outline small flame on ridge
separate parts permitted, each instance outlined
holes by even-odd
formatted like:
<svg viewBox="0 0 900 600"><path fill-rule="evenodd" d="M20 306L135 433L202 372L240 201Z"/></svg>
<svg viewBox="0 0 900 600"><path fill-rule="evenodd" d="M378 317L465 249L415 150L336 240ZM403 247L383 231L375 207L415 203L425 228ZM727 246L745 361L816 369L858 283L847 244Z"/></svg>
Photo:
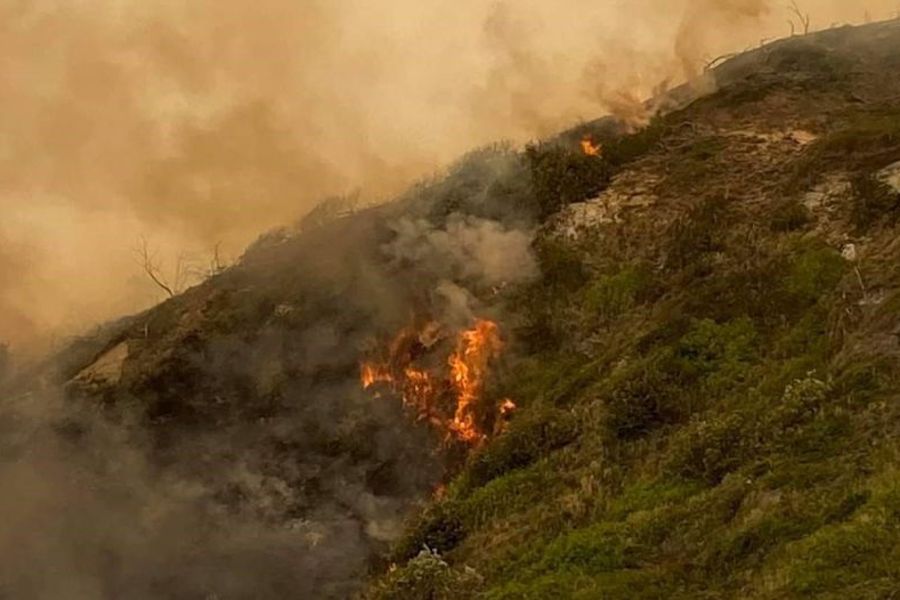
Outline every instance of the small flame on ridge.
<svg viewBox="0 0 900 600"><path fill-rule="evenodd" d="M585 155L598 157L602 156L602 151L603 149L602 144L595 144L590 136L585 136L580 142L582 150Z"/></svg>

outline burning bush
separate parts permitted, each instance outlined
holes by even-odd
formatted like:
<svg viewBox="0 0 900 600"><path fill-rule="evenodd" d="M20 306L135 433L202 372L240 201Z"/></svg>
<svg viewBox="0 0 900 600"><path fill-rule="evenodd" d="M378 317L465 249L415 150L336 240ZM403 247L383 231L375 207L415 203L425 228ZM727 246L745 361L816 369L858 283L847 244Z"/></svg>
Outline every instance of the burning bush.
<svg viewBox="0 0 900 600"><path fill-rule="evenodd" d="M478 444L486 438L490 422L506 415L515 409L515 405L510 399L501 399L486 416L480 415L485 385L491 364L498 359L503 346L498 325L490 320L478 319L471 328L457 333L453 347L444 364L435 363L433 350L445 336L440 325L429 321L424 326L405 328L385 347L383 360L362 363L360 376L363 387L367 389L380 385L400 396L404 404L419 420L426 421L444 434L447 440L456 440L469 444Z"/></svg>

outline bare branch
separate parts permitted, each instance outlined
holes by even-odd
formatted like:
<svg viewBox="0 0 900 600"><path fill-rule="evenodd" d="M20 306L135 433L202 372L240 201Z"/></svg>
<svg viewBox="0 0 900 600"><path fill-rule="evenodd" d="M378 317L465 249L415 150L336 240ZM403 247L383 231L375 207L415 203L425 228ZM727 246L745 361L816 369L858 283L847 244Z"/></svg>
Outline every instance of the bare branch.
<svg viewBox="0 0 900 600"><path fill-rule="evenodd" d="M152 281L161 289L166 292L169 297L173 297L177 294L161 274L158 264L155 263L155 253L150 250L147 240L142 235L139 240L140 244L135 250L140 266Z"/></svg>
<svg viewBox="0 0 900 600"><path fill-rule="evenodd" d="M183 252L179 252L176 258L175 267L173 277L173 283L172 288L177 293L184 289L187 280L189 267L188 259Z"/></svg>
<svg viewBox="0 0 900 600"><path fill-rule="evenodd" d="M210 257L208 269L205 277L211 277L219 274L225 270L228 265L221 255L221 242L217 242L213 248L212 256Z"/></svg>
<svg viewBox="0 0 900 600"><path fill-rule="evenodd" d="M737 53L727 53L719 56L707 62L704 68L705 71L709 71L713 68L719 63L729 59L737 55Z"/></svg>
<svg viewBox="0 0 900 600"><path fill-rule="evenodd" d="M192 280L201 281L222 273L228 266L227 261L222 257L221 248L221 242L217 242L213 248L210 256L205 265L199 260L192 258L188 255L184 254L179 255L179 264L176 268L183 274L181 288Z"/></svg>
<svg viewBox="0 0 900 600"><path fill-rule="evenodd" d="M217 274L224 270L224 267L221 261L220 254L220 250L221 242L217 242L214 247L213 252L211 263L211 270L212 274Z"/></svg>
<svg viewBox="0 0 900 600"><path fill-rule="evenodd" d="M788 8L797 18L803 30L803 35L808 35L810 27L810 17L809 13L803 13L795 0L792 0L791 4ZM795 28L793 20L789 21L791 28L791 35L795 36Z"/></svg>

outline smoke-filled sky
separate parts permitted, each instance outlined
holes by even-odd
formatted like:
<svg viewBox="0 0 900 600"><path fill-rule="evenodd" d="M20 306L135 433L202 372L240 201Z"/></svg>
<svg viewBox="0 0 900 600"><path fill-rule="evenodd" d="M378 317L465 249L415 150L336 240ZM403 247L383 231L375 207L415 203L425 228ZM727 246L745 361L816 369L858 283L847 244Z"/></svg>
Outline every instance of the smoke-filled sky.
<svg viewBox="0 0 900 600"><path fill-rule="evenodd" d="M526 140L629 105L629 99L644 98L664 80L683 81L707 59L789 33L789 12L783 2L759 0L391 0L379 3L368 0L153 0L6 0L0 4L0 339L22 349L160 300L159 290L142 274L133 251L142 235L166 272L179 252L205 262L217 242L231 257L263 230L295 220L324 196L362 188L364 201L378 201L479 144L499 139ZM896 15L896 0L800 0L815 29Z"/></svg>

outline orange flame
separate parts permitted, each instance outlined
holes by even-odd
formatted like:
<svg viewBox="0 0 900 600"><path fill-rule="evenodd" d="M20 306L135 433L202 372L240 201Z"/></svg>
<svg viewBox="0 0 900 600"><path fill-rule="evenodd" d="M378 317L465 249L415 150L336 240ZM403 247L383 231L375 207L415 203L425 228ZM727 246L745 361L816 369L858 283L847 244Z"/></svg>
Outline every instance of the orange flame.
<svg viewBox="0 0 900 600"><path fill-rule="evenodd" d="M590 136L585 136L580 142L582 150L585 155L598 157L602 156L602 151L603 149L602 144L595 144Z"/></svg>
<svg viewBox="0 0 900 600"><path fill-rule="evenodd" d="M498 325L491 321L482 319L475 322L472 328L460 332L457 337L455 347L446 361L449 371L446 375L432 373L415 365L416 360L430 351L439 337L440 326L431 322L419 333L410 328L401 332L387 347L388 358L385 362L363 362L360 366L360 380L363 388L368 389L377 384L383 384L402 397L403 404L416 414L417 419L425 420L451 437L470 444L480 443L486 436L480 429L476 409L482 396L490 363L498 357L503 347ZM497 407L497 416L505 417L515 409L515 403L505 398Z"/></svg>
<svg viewBox="0 0 900 600"><path fill-rule="evenodd" d="M499 329L495 322L480 319L472 329L462 332L458 341L457 349L448 360L451 372L451 382L457 391L457 400L456 411L449 427L461 439L468 442L474 442L483 437L476 425L474 407L476 400L481 396L488 364L493 359L498 356L502 346L499 335Z"/></svg>
<svg viewBox="0 0 900 600"><path fill-rule="evenodd" d="M393 377L384 365L377 365L370 363L362 363L360 377L364 390L377 383L388 383L393 381Z"/></svg>

